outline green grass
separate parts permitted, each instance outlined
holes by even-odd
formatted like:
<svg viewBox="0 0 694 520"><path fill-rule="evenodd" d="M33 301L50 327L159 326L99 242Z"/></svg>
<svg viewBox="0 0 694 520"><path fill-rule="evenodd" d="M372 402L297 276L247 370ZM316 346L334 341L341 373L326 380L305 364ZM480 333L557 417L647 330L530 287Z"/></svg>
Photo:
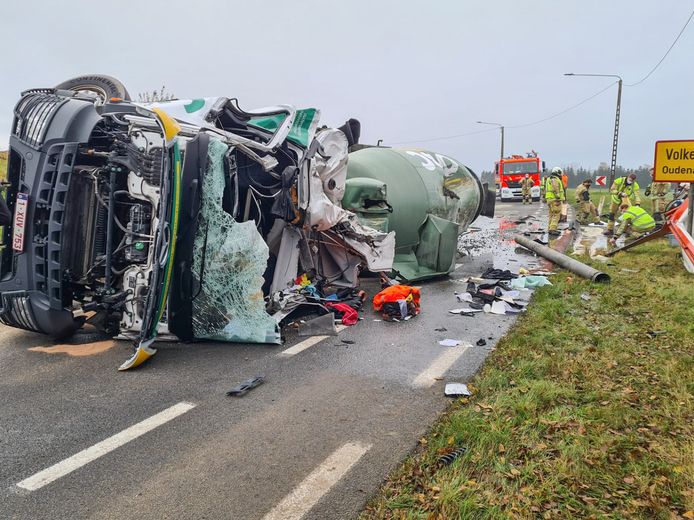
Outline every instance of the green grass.
<svg viewBox="0 0 694 520"><path fill-rule="evenodd" d="M7 152L5 151L0 151L0 182L3 182L7 180Z"/></svg>
<svg viewBox="0 0 694 520"><path fill-rule="evenodd" d="M610 285L597 285L562 271L553 277L554 285L537 290L531 306L501 341L473 382L474 397L457 400L421 442L417 451L394 472L363 513L361 518L474 518L694 518L694 334L694 284L678 258L678 250L656 241L615 257L613 266L604 267L613 278ZM448 467L438 466L437 457L461 446L468 448L465 454ZM667 331L651 339L647 330ZM639 273L623 272L622 268L639 269ZM583 293L591 295L588 301L581 299Z"/></svg>

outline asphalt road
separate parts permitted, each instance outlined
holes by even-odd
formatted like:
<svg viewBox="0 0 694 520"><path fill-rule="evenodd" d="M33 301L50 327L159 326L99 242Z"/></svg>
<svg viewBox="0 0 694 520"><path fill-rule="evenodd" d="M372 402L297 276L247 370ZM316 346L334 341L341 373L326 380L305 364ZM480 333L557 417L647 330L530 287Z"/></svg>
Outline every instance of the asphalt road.
<svg viewBox="0 0 694 520"><path fill-rule="evenodd" d="M491 266L517 271L518 267L538 265L536 258L514 252L515 246L506 236L520 216L534 215L545 226L544 207L499 202L495 220L481 218L472 226L482 228L463 237L461 244L467 252L453 276L422 284L422 315L405 323L384 323L369 309L361 322L293 354L283 352L292 347L296 351L312 342L288 332L286 345L274 346L209 343L193 344L159 343L157 355L142 368L122 374L115 369L130 353L130 344L121 342L63 348L41 336L0 326L0 513L2 519L162 518L191 519L228 519L295 518L339 519L356 517L390 471L414 448L449 402L442 392L445 382L468 382L516 317L479 314L473 318L452 315L447 311L460 306L453 292L466 290L462 280ZM225 396L225 392L241 381L263 374L267 382L241 398ZM473 345L482 337L488 345L446 348L436 343L448 337ZM379 289L367 280L364 287L371 296Z"/></svg>

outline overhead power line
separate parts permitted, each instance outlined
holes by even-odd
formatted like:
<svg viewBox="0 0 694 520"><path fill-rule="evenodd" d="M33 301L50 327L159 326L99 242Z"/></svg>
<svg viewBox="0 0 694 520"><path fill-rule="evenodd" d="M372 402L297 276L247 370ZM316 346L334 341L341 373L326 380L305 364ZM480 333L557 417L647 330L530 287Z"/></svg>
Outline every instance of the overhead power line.
<svg viewBox="0 0 694 520"><path fill-rule="evenodd" d="M469 136L479 134L498 131L497 127L492 129L488 129L459 134L422 139L413 140L397 142L390 144L397 145L408 144L446 140Z"/></svg>
<svg viewBox="0 0 694 520"><path fill-rule="evenodd" d="M505 127L511 129L515 128L519 128L531 126L545 122L560 116L584 104L598 96L608 90L617 83L616 81L611 83L604 88L587 98L574 105L571 106L555 114L545 118L532 122L516 125L509 126Z"/></svg>
<svg viewBox="0 0 694 520"><path fill-rule="evenodd" d="M643 78L638 81L634 83L624 85L630 87L638 85L646 81L661 64L665 59L674 47L684 32L686 28L694 16L694 12L693 10L689 17L673 42L662 57L656 64Z"/></svg>
<svg viewBox="0 0 694 520"><path fill-rule="evenodd" d="M575 109L593 99L606 91L618 82L613 82L602 89L579 102L563 110L552 115L536 121L515 125L509 125L504 127L510 129L515 128L519 128L531 126L545 122L558 117L570 111ZM498 131L498 127L490 129L480 130L466 133L413 140L391 143L394 145L398 145L418 143L432 142L452 139L485 133Z"/></svg>

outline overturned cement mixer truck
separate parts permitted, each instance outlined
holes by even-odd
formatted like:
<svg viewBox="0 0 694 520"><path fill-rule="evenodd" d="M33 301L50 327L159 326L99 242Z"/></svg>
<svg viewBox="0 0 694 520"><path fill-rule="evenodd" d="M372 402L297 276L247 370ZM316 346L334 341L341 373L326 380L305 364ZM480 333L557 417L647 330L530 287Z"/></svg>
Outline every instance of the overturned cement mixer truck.
<svg viewBox="0 0 694 520"><path fill-rule="evenodd" d="M349 153L358 143L358 122L351 120L341 129L318 128L319 110L280 105L258 110L242 110L234 98L218 97L134 103L121 82L109 76L91 75L70 79L52 88L25 90L15 108L9 146L7 203L14 216L13 225L4 227L0 252L0 321L6 325L66 338L87 322L105 334L134 341L135 353L120 368L134 368L156 352L151 346L156 337L255 343L281 343L280 322L307 300L304 294L293 289L297 277L309 274L317 287L356 287L360 272L393 273L410 282L447 273L454 268L458 235L479 215L493 216L495 198L469 169L448 157L426 151L368 147Z"/></svg>

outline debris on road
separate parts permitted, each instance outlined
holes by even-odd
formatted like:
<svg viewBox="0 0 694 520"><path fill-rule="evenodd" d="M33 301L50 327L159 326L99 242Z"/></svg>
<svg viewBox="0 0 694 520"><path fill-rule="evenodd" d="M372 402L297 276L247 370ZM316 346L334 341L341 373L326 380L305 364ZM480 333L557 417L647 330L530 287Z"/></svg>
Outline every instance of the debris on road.
<svg viewBox="0 0 694 520"><path fill-rule="evenodd" d="M553 285L546 276L532 275L524 276L511 281L511 286L515 289L532 289L541 287L547 285Z"/></svg>
<svg viewBox="0 0 694 520"><path fill-rule="evenodd" d="M335 316L332 312L318 317L317 317L299 324L298 335L303 337L310 336L337 336L337 330L335 324Z"/></svg>
<svg viewBox="0 0 694 520"><path fill-rule="evenodd" d="M487 343L485 339L484 338L480 338L476 343L477 346L485 346Z"/></svg>
<svg viewBox="0 0 694 520"><path fill-rule="evenodd" d="M461 345L463 342L461 340L451 339L445 339L440 341L439 340L438 344L445 347L455 347Z"/></svg>
<svg viewBox="0 0 694 520"><path fill-rule="evenodd" d="M472 395L466 384L458 383L446 383L444 390L444 394L451 397L468 396Z"/></svg>
<svg viewBox="0 0 694 520"><path fill-rule="evenodd" d="M243 396L251 390L259 386L264 383L264 376L257 376L257 377L247 380L241 383L227 392L226 391L226 395L231 396L239 397Z"/></svg>
<svg viewBox="0 0 694 520"><path fill-rule="evenodd" d="M420 310L420 292L419 288L401 284L388 286L373 297L373 307L376 312L381 312L385 321L394 321L407 320L419 314Z"/></svg>
<svg viewBox="0 0 694 520"><path fill-rule="evenodd" d="M509 270L504 270L493 268L489 268L483 273L481 277L486 279L505 280L511 280L518 277L518 275L510 272Z"/></svg>
<svg viewBox="0 0 694 520"><path fill-rule="evenodd" d="M449 310L449 313L459 315L471 317L475 316L473 315L475 314L473 313L482 312L482 309L464 308L456 308L458 309L453 309Z"/></svg>
<svg viewBox="0 0 694 520"><path fill-rule="evenodd" d="M465 447L461 447L452 452L439 457L438 462L441 465L449 465L462 455L467 451Z"/></svg>

